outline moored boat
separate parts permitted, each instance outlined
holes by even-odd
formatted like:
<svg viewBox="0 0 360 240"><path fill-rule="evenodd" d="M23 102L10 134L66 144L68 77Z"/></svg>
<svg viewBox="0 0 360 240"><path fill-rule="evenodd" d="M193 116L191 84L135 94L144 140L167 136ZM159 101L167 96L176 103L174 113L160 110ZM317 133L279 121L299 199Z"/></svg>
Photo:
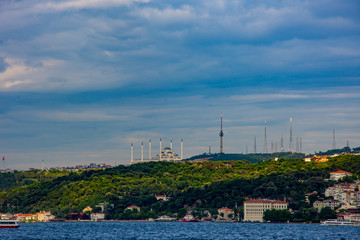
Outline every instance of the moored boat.
<svg viewBox="0 0 360 240"><path fill-rule="evenodd" d="M331 225L335 226L335 225L352 226L360 226L360 222L352 220L336 219L329 219L320 223L323 225Z"/></svg>
<svg viewBox="0 0 360 240"><path fill-rule="evenodd" d="M17 228L19 227L18 220L0 220L0 228Z"/></svg>
<svg viewBox="0 0 360 240"><path fill-rule="evenodd" d="M164 215L165 216L162 216L156 219L153 220L156 222L174 222L178 220L175 218Z"/></svg>

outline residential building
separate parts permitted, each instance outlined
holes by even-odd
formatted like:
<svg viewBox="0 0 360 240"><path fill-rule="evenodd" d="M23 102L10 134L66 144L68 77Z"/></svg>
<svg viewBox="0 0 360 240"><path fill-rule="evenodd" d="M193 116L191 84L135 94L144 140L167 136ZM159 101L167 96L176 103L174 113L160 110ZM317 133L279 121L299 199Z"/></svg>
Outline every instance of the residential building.
<svg viewBox="0 0 360 240"><path fill-rule="evenodd" d="M341 202L343 205L342 209L343 208L349 209L352 208L356 208L360 207L360 191L346 191L342 193Z"/></svg>
<svg viewBox="0 0 360 240"><path fill-rule="evenodd" d="M224 207L217 209L218 213L218 215L217 220L219 221L220 220L229 221L233 220L234 216L234 210L232 209L230 209L226 207Z"/></svg>
<svg viewBox="0 0 360 240"><path fill-rule="evenodd" d="M320 201L318 200L313 203L313 207L317 209L318 211L319 212L320 212L322 208L329 207L333 210L334 210L340 206L340 201L335 200L331 199L327 199L327 200Z"/></svg>
<svg viewBox="0 0 360 240"><path fill-rule="evenodd" d="M159 200L163 201L167 201L171 198L166 196L166 195L155 195L156 199Z"/></svg>
<svg viewBox="0 0 360 240"><path fill-rule="evenodd" d="M339 170L335 172L331 172L330 175L330 180L334 180L337 181L342 178L346 176L351 176L352 174L352 173L341 170Z"/></svg>
<svg viewBox="0 0 360 240"><path fill-rule="evenodd" d="M90 215L92 221L100 221L105 219L105 213L91 213L91 217Z"/></svg>
<svg viewBox="0 0 360 240"><path fill-rule="evenodd" d="M333 186L326 189L325 192L325 196L328 197L333 197L334 201L335 200L341 201L342 195L343 192L348 191L354 191L357 189L359 189L360 184L356 183L338 183Z"/></svg>
<svg viewBox="0 0 360 240"><path fill-rule="evenodd" d="M124 210L129 210L133 211L135 208L139 213L141 209L141 208L135 205L132 205L128 207Z"/></svg>
<svg viewBox="0 0 360 240"><path fill-rule="evenodd" d="M1 217L2 220L7 220L15 218L14 217L14 215L9 213L2 213L0 217Z"/></svg>
<svg viewBox="0 0 360 240"><path fill-rule="evenodd" d="M284 210L288 208L288 204L284 198L284 201L277 200L261 199L250 199L252 200L245 201L244 204L244 221L252 221L252 222L256 221L263 222L263 215L264 211L269 210L275 209L278 210Z"/></svg>
<svg viewBox="0 0 360 240"><path fill-rule="evenodd" d="M309 203L310 203L309 198L309 196L316 194L318 194L318 192L316 191L314 191L310 193L306 193L305 196L305 201Z"/></svg>
<svg viewBox="0 0 360 240"><path fill-rule="evenodd" d="M55 217L55 216L50 213L52 212L48 211L39 211L41 212L37 213L37 221L42 222L48 222L56 218Z"/></svg>

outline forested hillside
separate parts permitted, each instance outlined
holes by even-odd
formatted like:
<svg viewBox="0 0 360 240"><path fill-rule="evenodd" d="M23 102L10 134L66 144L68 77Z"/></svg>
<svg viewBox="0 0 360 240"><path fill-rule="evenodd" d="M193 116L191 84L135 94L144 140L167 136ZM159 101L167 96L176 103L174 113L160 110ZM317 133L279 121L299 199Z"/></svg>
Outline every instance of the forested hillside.
<svg viewBox="0 0 360 240"><path fill-rule="evenodd" d="M245 198L263 198L282 199L286 197L293 209L301 208L304 203L304 194L315 190L321 192L333 182L323 180L329 177L329 173L340 169L351 172L358 178L360 174L360 156L346 155L333 158L324 163L306 162L299 159L283 159L254 163L246 161L212 161L191 163L187 162L183 163L155 162L116 167L110 169L95 171L85 171L81 173L72 173L52 179L48 178L42 182L38 180L27 185L18 186L14 183L12 188L3 188L0 197L0 212L36 212L42 210L49 210L60 218L71 212L79 212L87 206L93 207L102 202L109 203L106 210L108 218L120 219L156 217L157 215L184 212L184 207L191 207L199 210L204 209L211 210L225 206L230 207L241 206ZM125 208L133 203L141 207L141 213L124 211ZM171 198L168 202L156 201L154 194L165 194ZM37 172L41 176L45 173Z"/></svg>

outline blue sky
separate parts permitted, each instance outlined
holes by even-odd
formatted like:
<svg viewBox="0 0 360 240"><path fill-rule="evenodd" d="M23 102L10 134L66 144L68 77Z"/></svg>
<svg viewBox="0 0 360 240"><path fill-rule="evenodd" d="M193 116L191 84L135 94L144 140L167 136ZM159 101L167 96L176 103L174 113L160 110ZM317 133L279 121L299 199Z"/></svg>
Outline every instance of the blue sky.
<svg viewBox="0 0 360 240"><path fill-rule="evenodd" d="M219 152L219 138L220 112L224 114L224 151L230 153L245 153L247 145L249 153L253 151L253 138L257 137L257 151L262 153L264 140L263 126L266 119L268 150L272 141L279 144L282 135L287 149L289 144L289 118L293 116L293 139L302 138L303 151L309 153L332 148L332 130L336 129L336 147L345 147L347 139L351 147L360 146L360 3L356 0L281 1L227 0L172 1L154 0L45 0L20 1L5 0L0 2L0 154L6 154L6 167L21 169L40 166L43 159L47 167L95 163L124 164L129 162L131 142L135 144L135 157L139 159L141 142L147 143L152 138L154 156L158 151L160 137L166 146L173 139L175 152L180 152L180 139L184 138L184 156L188 157L207 151L210 144L213 152Z"/></svg>

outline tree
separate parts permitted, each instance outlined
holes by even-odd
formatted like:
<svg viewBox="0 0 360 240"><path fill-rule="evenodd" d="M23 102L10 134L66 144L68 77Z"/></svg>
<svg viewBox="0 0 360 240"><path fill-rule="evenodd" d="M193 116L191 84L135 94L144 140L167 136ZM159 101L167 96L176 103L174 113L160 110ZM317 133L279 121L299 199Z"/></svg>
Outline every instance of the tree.
<svg viewBox="0 0 360 240"><path fill-rule="evenodd" d="M329 207L325 207L321 209L319 216L320 220L333 219L337 218L336 217L336 212Z"/></svg>

